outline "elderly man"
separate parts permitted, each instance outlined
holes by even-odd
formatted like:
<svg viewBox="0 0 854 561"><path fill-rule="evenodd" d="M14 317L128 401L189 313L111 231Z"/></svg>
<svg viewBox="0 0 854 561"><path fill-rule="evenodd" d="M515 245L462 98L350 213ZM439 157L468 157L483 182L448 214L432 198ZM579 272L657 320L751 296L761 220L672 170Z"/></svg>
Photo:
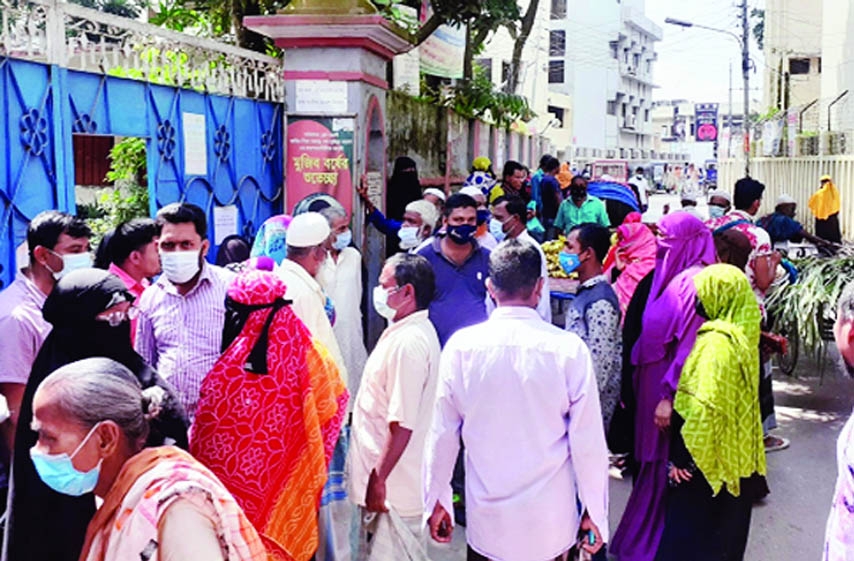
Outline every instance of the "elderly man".
<svg viewBox="0 0 854 561"><path fill-rule="evenodd" d="M338 367L344 383L348 380L346 366L333 330L334 312L333 304L321 287L316 278L329 253L331 230L327 219L318 212L308 212L295 216L292 220L287 232L287 256L275 271L284 280L287 287L286 299L292 301L292 309L313 336L325 346Z"/></svg>
<svg viewBox="0 0 854 561"><path fill-rule="evenodd" d="M380 284L374 290L373 301L375 309L390 322L367 361L362 380L354 405L349 468L349 496L364 512L385 512L388 505L399 514L419 539L425 538L423 518L425 507L421 491L424 442L432 419L440 353L439 340L426 312L435 291L435 277L431 266L425 258L415 255L397 254L386 261L379 278ZM362 533L362 540L373 531L369 526Z"/></svg>
<svg viewBox="0 0 854 561"><path fill-rule="evenodd" d="M785 194L779 196L776 202L774 213L765 216L758 221L758 226L767 231L773 243L790 242L799 242L806 240L816 245L822 246L829 245L827 241L819 237L809 234L800 223L795 220L797 205L797 201L789 195Z"/></svg>
<svg viewBox="0 0 854 561"><path fill-rule="evenodd" d="M437 188L426 188L423 193L423 199L434 205L440 214L443 210L446 200L446 194L441 190Z"/></svg>
<svg viewBox="0 0 854 561"><path fill-rule="evenodd" d="M508 239L516 239L529 242L539 251L542 261L540 274L544 281L544 286L536 310L545 322L551 322L551 300L548 285L548 274L545 254L540 246L527 230L527 205L520 197L503 196L496 199L493 208L493 215L490 228L501 240ZM487 298L487 309L490 314L495 306L492 299Z"/></svg>
<svg viewBox="0 0 854 561"><path fill-rule="evenodd" d="M686 212L692 215L702 221L706 221L706 218L699 210L697 206L697 197L695 193L686 191L682 194L680 203L681 205L681 211Z"/></svg>
<svg viewBox="0 0 854 561"><path fill-rule="evenodd" d="M189 203L173 203L162 208L157 215L160 234L158 244L163 273L158 280L145 291L137 303L139 313L135 343L136 351L175 387L189 416L193 418L198 400L201 382L220 357L225 314L225 297L234 274L227 270L207 263L205 259L210 248L205 212L199 207Z"/></svg>
<svg viewBox="0 0 854 561"><path fill-rule="evenodd" d="M19 271L14 281L0 293L0 393L6 398L11 415L9 422L3 424L3 435L7 450L13 449L17 420L25 388L35 359L51 328L50 324L42 317L42 308L48 295L52 292L58 279L75 269L92 267L89 240L92 232L83 220L67 214L55 211L46 211L36 216L27 227L27 243L29 254L29 263L27 267ZM0 479L6 479L3 473Z"/></svg>
<svg viewBox="0 0 854 561"><path fill-rule="evenodd" d="M461 439L465 445L466 472L473 475L466 480L468 560L557 559L576 544L579 528L591 532L591 541L585 540L583 548L594 554L608 539L608 460L594 371L587 348L577 336L542 321L535 310L543 287L540 253L529 242L510 240L501 243L490 256L488 288L499 307L486 322L458 331L448 342L442 354L433 423L426 445L425 492L431 537L438 542L450 542L453 522L449 481Z"/></svg>
<svg viewBox="0 0 854 561"><path fill-rule="evenodd" d="M477 202L467 195L453 194L448 200L444 208L444 232L418 250L418 254L424 256L433 266L436 277L436 296L430 306L429 315L443 345L454 332L462 327L483 321L487 318L485 304L486 293L485 282L488 272L489 251L479 245L474 236L476 229L476 214Z"/></svg>
<svg viewBox="0 0 854 561"><path fill-rule="evenodd" d="M599 199L587 193L587 180L579 176L574 176L571 181L569 188L569 197L560 204L554 224L559 233L566 235L576 226L586 223L595 223L605 227L610 227L610 221L608 217L605 204Z"/></svg>
<svg viewBox="0 0 854 561"><path fill-rule="evenodd" d="M726 191L720 190L716 190L709 193L708 206L709 214L711 220L719 219L726 215L730 212L732 205L732 200L731 195Z"/></svg>

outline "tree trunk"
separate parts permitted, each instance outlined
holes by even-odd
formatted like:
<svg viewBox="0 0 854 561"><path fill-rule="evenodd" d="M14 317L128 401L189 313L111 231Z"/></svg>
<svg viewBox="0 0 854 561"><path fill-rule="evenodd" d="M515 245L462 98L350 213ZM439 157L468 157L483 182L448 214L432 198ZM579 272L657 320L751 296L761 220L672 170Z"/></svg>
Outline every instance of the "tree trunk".
<svg viewBox="0 0 854 561"><path fill-rule="evenodd" d="M473 77L473 61L474 53L479 50L488 35L488 31L484 30L479 30L472 38L471 33L471 24L469 24L469 30L467 34L467 38L464 59L464 79L469 80Z"/></svg>
<svg viewBox="0 0 854 561"><path fill-rule="evenodd" d="M415 36L415 46L417 46L424 42L443 23L440 17L433 13L429 19L419 29Z"/></svg>
<svg viewBox="0 0 854 561"><path fill-rule="evenodd" d="M520 31L519 35L515 41L511 63L510 75L505 86L505 92L509 94L515 94L518 87L519 78L521 70L521 61L524 47L529 37L536 19L536 14L538 10L539 0L530 0L528 8L522 19Z"/></svg>
<svg viewBox="0 0 854 561"><path fill-rule="evenodd" d="M244 16L262 15L260 6L256 1L249 0L244 2L237 1L232 4L232 18L238 46L262 53L266 53L266 40L264 36L243 26L243 20Z"/></svg>

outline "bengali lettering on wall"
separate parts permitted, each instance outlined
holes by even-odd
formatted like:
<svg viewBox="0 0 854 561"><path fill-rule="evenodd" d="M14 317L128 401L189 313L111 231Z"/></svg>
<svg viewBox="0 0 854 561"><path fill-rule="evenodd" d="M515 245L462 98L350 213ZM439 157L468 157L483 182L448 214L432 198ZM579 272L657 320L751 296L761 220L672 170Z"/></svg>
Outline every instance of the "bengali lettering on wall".
<svg viewBox="0 0 854 561"><path fill-rule="evenodd" d="M319 192L326 193L336 198L350 214L352 208L354 193L353 168L355 119L351 117L338 118L330 117L292 116L288 116L287 137L286 193L286 212L292 212L295 205L306 196Z"/></svg>

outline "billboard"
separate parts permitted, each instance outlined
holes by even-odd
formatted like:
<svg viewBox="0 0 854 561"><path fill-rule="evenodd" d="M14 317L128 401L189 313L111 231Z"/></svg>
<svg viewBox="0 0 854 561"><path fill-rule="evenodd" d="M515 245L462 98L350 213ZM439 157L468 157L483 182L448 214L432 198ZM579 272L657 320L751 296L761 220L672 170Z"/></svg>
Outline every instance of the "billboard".
<svg viewBox="0 0 854 561"><path fill-rule="evenodd" d="M295 205L306 196L318 192L327 193L339 201L350 214L352 207L354 190L353 167L355 119L351 117L330 117L289 115L287 121L286 212L292 212Z"/></svg>
<svg viewBox="0 0 854 561"><path fill-rule="evenodd" d="M718 138L718 109L719 105L716 103L703 103L695 105L695 140L699 142L715 142Z"/></svg>

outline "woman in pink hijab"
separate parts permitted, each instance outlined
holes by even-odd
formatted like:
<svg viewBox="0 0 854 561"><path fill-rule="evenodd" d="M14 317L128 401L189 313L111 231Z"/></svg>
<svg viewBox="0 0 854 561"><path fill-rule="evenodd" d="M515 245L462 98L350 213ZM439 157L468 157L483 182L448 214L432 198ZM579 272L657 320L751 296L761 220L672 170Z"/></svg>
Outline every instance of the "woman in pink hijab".
<svg viewBox="0 0 854 561"><path fill-rule="evenodd" d="M618 297L623 319L626 311L639 282L651 271L655 268L656 251L657 247L655 236L647 226L641 223L625 223L617 228L617 242L613 251L613 264L605 273L608 277L615 268L620 274L612 285Z"/></svg>

